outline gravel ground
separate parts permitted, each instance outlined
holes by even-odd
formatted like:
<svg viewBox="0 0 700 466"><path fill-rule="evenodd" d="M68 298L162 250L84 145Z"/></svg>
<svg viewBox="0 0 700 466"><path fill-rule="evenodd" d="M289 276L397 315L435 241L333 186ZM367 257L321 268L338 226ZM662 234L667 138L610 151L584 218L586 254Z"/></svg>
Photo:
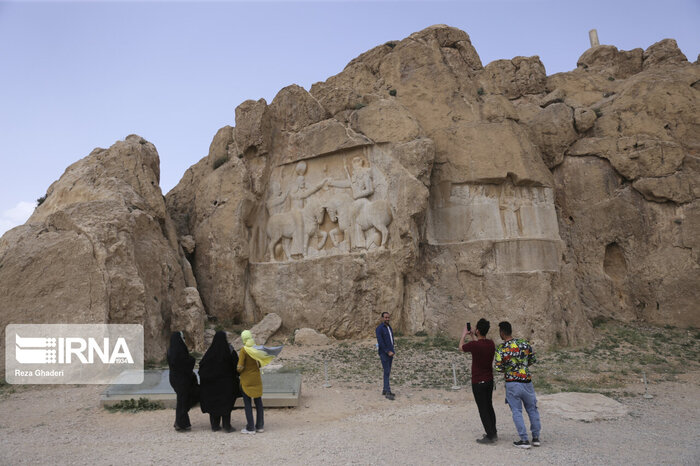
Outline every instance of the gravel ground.
<svg viewBox="0 0 700 466"><path fill-rule="evenodd" d="M620 398L631 414L617 420L587 423L565 419L541 409L543 426L541 447L523 450L512 447L515 431L500 383L494 398L500 441L491 447L474 443L483 432L470 390L453 391L396 387L396 401L385 400L378 392L379 383L325 388L317 381L304 382L300 408L266 409L265 433L252 436L209 431L208 418L196 408L191 413L193 428L189 433L176 433L172 428L174 409L135 413L111 413L97 407L102 386L69 386L23 387L0 396L0 464L251 464L505 464L700 464L700 372L682 374L678 382L663 382L651 386L652 400L643 399L641 386L625 387L636 396ZM235 410L232 417L235 428L243 428L243 410Z"/></svg>

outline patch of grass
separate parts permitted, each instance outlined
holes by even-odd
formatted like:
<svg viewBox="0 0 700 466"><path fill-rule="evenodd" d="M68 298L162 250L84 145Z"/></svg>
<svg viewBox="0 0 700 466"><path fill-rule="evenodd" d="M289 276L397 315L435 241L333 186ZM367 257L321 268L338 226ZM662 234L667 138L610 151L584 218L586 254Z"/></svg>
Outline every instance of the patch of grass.
<svg viewBox="0 0 700 466"><path fill-rule="evenodd" d="M587 348L565 348L555 351L538 353L539 363L533 367L533 379L537 387L538 377L545 377L547 391L581 391L606 393L613 389L623 387L629 383L637 383L642 373L646 373L650 383L673 380L680 374L700 368L700 363L681 357L691 351L697 351L694 332L678 329L662 329L642 324L626 324L612 321L597 322L595 338Z"/></svg>
<svg viewBox="0 0 700 466"><path fill-rule="evenodd" d="M533 381L535 389L539 393L548 394L558 392L555 388L546 378L541 376L537 378Z"/></svg>
<svg viewBox="0 0 700 466"><path fill-rule="evenodd" d="M483 88L481 87L480 86L477 90L477 94L480 96L486 95L485 94L485 92Z"/></svg>
<svg viewBox="0 0 700 466"><path fill-rule="evenodd" d="M151 411L164 409L163 403L157 402L153 402L146 398L142 397L137 400L134 399L124 400L114 404L114 405L104 407L111 412L118 412L135 413L143 411Z"/></svg>
<svg viewBox="0 0 700 466"><path fill-rule="evenodd" d="M678 375L700 369L700 362L684 356L700 349L696 329L667 329L641 324L608 321L599 323L593 338L586 347L547 349L535 347L538 362L532 367L533 381L538 392L549 393L572 391L607 394L613 396L628 384L638 384L643 371L650 383L677 379ZM458 385L469 387L471 376L471 356L457 349L458 339L444 335L429 335L419 331L417 336L395 336L397 358L393 362L391 380L393 385L404 388L449 390L453 384L452 366L455 367ZM381 364L373 340L359 341L346 340L336 345L313 353L288 359L281 355L281 362L287 369L303 372L305 382L324 383L324 360L326 365L330 384L352 387L362 384L380 385L382 374ZM494 372L496 378L502 381L502 375Z"/></svg>

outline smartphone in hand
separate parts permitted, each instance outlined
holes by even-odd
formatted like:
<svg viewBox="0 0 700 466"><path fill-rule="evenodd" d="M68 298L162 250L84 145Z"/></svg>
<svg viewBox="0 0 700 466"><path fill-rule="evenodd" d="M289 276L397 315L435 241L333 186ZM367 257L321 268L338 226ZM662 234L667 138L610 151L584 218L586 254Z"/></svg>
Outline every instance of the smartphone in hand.
<svg viewBox="0 0 700 466"><path fill-rule="evenodd" d="M471 332L471 323L469 322L467 322L466 326L468 331Z"/></svg>

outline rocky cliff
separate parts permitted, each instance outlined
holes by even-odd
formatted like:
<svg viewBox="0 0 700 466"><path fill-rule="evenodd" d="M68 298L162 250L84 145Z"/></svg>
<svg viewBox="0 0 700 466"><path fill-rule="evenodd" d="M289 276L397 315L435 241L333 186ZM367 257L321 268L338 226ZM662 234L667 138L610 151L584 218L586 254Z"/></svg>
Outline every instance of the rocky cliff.
<svg viewBox="0 0 700 466"><path fill-rule="evenodd" d="M511 320L518 333L540 344L577 344L591 335L591 319L601 317L700 327L700 65L689 63L672 40L625 52L601 45L582 54L574 71L548 76L538 57L516 57L483 66L466 33L446 26L432 26L405 39L380 45L352 60L342 72L306 90L295 85L282 89L269 105L265 100L243 102L236 110L236 125L219 129L207 156L191 167L163 201L158 185L158 158L151 144L132 136L69 167L27 224L7 233L0 244L0 283L4 297L1 322L48 320L143 322L153 355L162 351L168 329L185 327L193 341L200 341L205 313L224 322L254 323L272 311L280 315L286 331L307 326L339 339L370 334L382 310L394 313L394 326L402 332L459 332L467 319Z"/></svg>
<svg viewBox="0 0 700 466"><path fill-rule="evenodd" d="M154 146L138 136L133 135L107 149L95 149L90 155L68 167L62 177L49 187L45 201L37 208L26 224L7 232L0 241L0 326L3 342L5 326L11 323L138 323L144 326L146 358L160 360L164 357L170 329L186 329L191 345L202 350L204 313L190 266L180 249L175 228L166 211L164 198L159 187L159 158Z"/></svg>
<svg viewBox="0 0 700 466"><path fill-rule="evenodd" d="M689 64L671 39L642 50L620 51L610 46L593 47L580 58L577 70L548 77L538 57L517 57L483 66L466 33L446 26L434 26L400 41L381 45L352 60L341 73L306 90L294 85L281 90L271 103L246 101L236 109L236 127L223 127L215 137L208 156L192 167L166 200L180 235L191 241L193 266L208 314L237 321L255 321L268 312L279 312L287 329L309 326L340 338L367 333L382 310L392 311L401 331L457 332L464 320L487 314L494 321L508 318L523 332L540 342L576 343L590 335L590 319L598 316L651 321L676 325L698 325L698 236L692 226L698 222L698 64Z"/></svg>

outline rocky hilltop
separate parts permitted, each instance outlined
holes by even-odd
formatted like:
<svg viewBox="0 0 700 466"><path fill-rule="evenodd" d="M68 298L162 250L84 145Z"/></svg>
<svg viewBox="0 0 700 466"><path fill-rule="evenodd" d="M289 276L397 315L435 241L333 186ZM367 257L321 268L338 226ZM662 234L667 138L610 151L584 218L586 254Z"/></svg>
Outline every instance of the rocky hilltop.
<svg viewBox="0 0 700 466"><path fill-rule="evenodd" d="M391 311L397 331L457 334L468 319L512 320L519 333L540 344L578 344L592 334L591 320L600 317L700 327L700 65L689 62L670 38L642 50L621 51L612 46L597 46L582 54L574 71L547 76L538 56L499 60L484 66L466 33L440 24L377 47L352 60L342 72L306 90L294 84L281 90L271 103L249 100L235 109L236 124L217 131L207 156L187 170L179 184L163 199L158 184L158 156L153 145L134 135L106 150L98 149L68 169L25 225L8 232L0 242L0 324L47 321L144 323L149 357L161 358L169 329L185 329L191 344L201 348L205 316L232 323L255 323L274 311L287 331L307 326L339 339L370 335L381 311Z"/></svg>

